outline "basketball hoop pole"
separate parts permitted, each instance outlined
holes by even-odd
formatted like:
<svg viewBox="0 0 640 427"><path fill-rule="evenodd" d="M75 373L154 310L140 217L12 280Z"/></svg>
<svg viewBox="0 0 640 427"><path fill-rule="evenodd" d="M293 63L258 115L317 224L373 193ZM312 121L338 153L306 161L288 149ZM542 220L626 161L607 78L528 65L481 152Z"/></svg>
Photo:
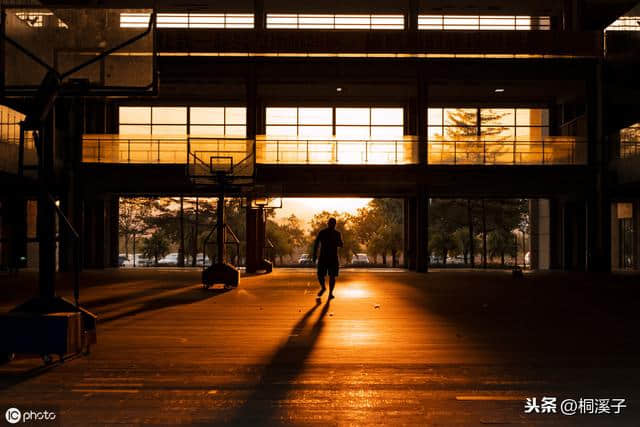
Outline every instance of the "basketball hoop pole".
<svg viewBox="0 0 640 427"><path fill-rule="evenodd" d="M225 219L225 215L224 208L225 210L224 199L224 190L222 186L218 199L217 204L217 223L216 227L217 235L217 263L221 264L225 263L226 256L225 239L225 233L226 229L224 221Z"/></svg>
<svg viewBox="0 0 640 427"><path fill-rule="evenodd" d="M79 261L80 237L64 214L56 205L55 199L51 194L52 186L55 181L53 134L52 126L47 126L51 118L50 112L61 94L65 96L62 79L143 38L155 28L156 15L154 11L150 16L150 21L146 31L61 74L0 30L0 39L6 40L19 50L45 68L47 72L29 106L25 119L21 125L21 131L34 130L34 140L38 157L38 177L37 234L39 245L39 291L37 296L16 307L0 319L3 330L12 332L3 338L0 353L7 355L15 353L39 353L46 363L50 363L52 353L59 354L61 359L67 354L76 354L82 351L88 351L90 345L96 342L96 316L79 306L79 288L77 280L77 263L74 287L75 304L56 295L55 277L56 273L56 212L60 217L62 226L68 226L77 240L75 247L75 263ZM71 81L66 94L77 99L87 94L86 87ZM61 319L68 324L63 328L51 329L50 325L59 324ZM43 339L42 330L55 332ZM218 217L224 221L224 212L220 211Z"/></svg>

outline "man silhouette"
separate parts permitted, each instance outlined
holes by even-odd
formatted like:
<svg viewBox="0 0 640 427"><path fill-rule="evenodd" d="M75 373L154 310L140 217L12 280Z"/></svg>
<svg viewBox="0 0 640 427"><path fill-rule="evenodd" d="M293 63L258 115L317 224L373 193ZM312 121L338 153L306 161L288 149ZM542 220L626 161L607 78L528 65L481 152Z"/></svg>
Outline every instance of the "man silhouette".
<svg viewBox="0 0 640 427"><path fill-rule="evenodd" d="M313 251L313 261L316 262L318 245L320 245L320 254L317 265L317 277L322 289L317 293L318 298L322 296L326 289L325 284L325 276L329 274L329 291L330 289L329 300L334 298L333 292L335 285L335 281L339 271L338 247L343 247L343 242L341 237L341 233L336 230L336 218L330 218L326 228L320 231L315 239Z"/></svg>

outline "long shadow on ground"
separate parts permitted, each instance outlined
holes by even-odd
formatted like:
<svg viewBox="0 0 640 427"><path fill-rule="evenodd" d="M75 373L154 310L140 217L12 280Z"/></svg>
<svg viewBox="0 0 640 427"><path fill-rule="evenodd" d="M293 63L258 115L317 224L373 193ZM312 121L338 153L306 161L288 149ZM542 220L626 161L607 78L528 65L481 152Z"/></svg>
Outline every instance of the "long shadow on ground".
<svg viewBox="0 0 640 427"><path fill-rule="evenodd" d="M329 299L322 308L315 323L309 327L308 323L309 319L321 304L321 300L316 300L316 304L305 313L292 329L286 342L280 346L262 372L259 383L256 388L241 407L237 409L232 419L228 421L228 425L256 425L263 424L269 420L273 421L279 410L278 403L285 399L292 388L297 377L303 372L306 362L323 330L325 324L324 319L330 308Z"/></svg>
<svg viewBox="0 0 640 427"><path fill-rule="evenodd" d="M172 293L168 295L156 297L145 301L141 305L129 310L112 314L107 314L98 318L99 323L105 323L110 322L127 317L134 316L145 312L159 310L164 308L171 307L199 302L213 297L218 296L230 291L230 290L222 288L220 289L204 289L200 286L191 286L187 289L178 293Z"/></svg>

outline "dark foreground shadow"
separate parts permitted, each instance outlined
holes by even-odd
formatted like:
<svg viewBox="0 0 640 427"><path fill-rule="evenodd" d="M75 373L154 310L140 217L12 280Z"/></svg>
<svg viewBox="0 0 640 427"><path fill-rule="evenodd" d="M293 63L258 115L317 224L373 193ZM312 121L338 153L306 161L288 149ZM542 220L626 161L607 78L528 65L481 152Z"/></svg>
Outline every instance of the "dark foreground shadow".
<svg viewBox="0 0 640 427"><path fill-rule="evenodd" d="M286 342L280 346L262 372L259 384L242 406L238 408L233 418L224 423L228 425L267 425L272 421L279 410L279 402L285 399L289 392L293 389L295 380L303 371L307 360L323 330L324 324L324 319L330 308L330 301L326 302L322 308L317 319L313 325L308 326L308 320L321 304L320 300L316 300L316 304L305 313L292 329Z"/></svg>
<svg viewBox="0 0 640 427"><path fill-rule="evenodd" d="M200 286L196 287L191 287L182 292L176 293L170 295L157 297L146 301L140 306L136 306L134 309L128 310L111 315L99 316L98 321L103 324L127 317L134 316L146 312L171 307L199 302L228 292L232 290L221 288L214 288L204 289Z"/></svg>

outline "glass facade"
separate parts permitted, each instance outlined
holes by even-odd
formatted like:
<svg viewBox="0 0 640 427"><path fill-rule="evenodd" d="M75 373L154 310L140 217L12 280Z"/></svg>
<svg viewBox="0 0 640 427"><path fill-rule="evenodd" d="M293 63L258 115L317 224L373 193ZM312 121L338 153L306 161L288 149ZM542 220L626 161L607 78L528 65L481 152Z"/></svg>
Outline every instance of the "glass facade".
<svg viewBox="0 0 640 427"><path fill-rule="evenodd" d="M249 29L254 28L254 14L214 13L159 13L157 16L157 28L183 28L196 29L200 28L209 29ZM146 13L120 13L120 28L146 28L148 25L150 14Z"/></svg>
<svg viewBox="0 0 640 427"><path fill-rule="evenodd" d="M629 127L625 128L620 131L620 152L619 154L621 158L625 158L640 155L640 122Z"/></svg>
<svg viewBox="0 0 640 427"><path fill-rule="evenodd" d="M551 30L551 21L549 16L531 16L483 15L419 15L418 20L418 28L421 30Z"/></svg>
<svg viewBox="0 0 640 427"><path fill-rule="evenodd" d="M549 114L547 109L513 108L428 108L428 156L430 164L573 164L586 162L586 144L577 144L577 137L553 137L549 135Z"/></svg>
<svg viewBox="0 0 640 427"><path fill-rule="evenodd" d="M350 15L344 14L267 14L266 25L267 29L318 29L349 30L354 29L377 30L404 30L404 15L384 15L354 14Z"/></svg>
<svg viewBox="0 0 640 427"><path fill-rule="evenodd" d="M266 135L257 141L257 163L364 164L393 164L414 163L418 160L414 150L416 146L414 139L404 136L404 108L361 108L323 107L319 108L291 107L267 107L266 112Z"/></svg>
<svg viewBox="0 0 640 427"><path fill-rule="evenodd" d="M640 31L640 16L622 16L615 21L606 28L605 31Z"/></svg>

